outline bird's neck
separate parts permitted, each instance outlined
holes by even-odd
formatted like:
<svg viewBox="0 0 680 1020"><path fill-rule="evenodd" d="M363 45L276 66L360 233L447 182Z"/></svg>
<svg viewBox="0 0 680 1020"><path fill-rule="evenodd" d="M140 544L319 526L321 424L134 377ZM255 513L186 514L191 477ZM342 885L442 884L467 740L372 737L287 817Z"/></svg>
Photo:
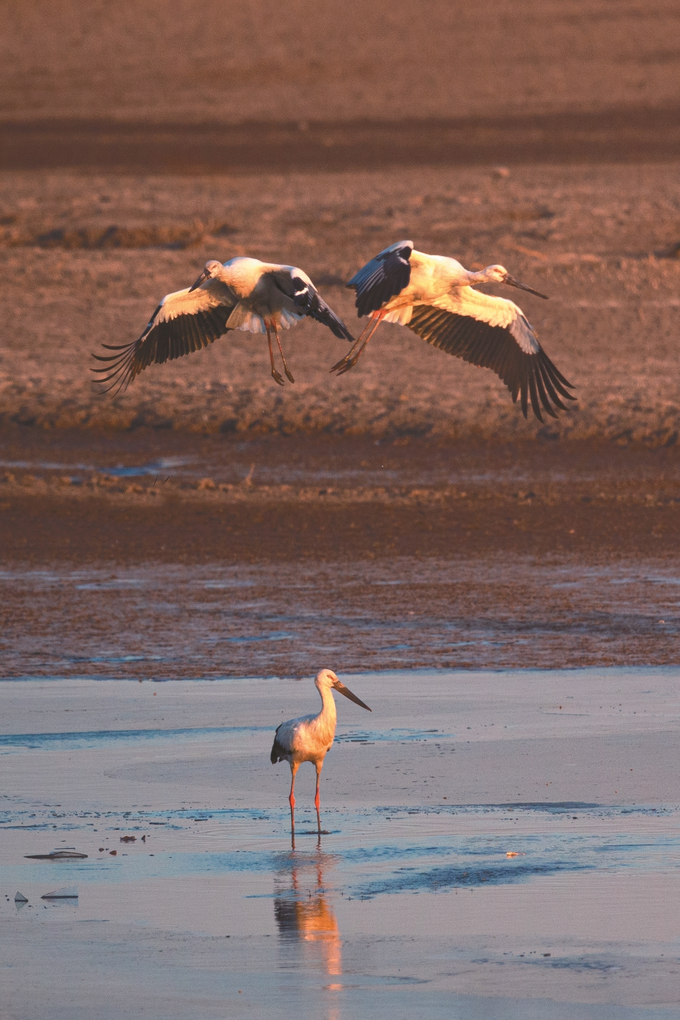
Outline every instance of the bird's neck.
<svg viewBox="0 0 680 1020"><path fill-rule="evenodd" d="M318 689L322 702L322 709L318 717L334 722L336 719L336 707L334 698L329 688L322 687Z"/></svg>
<svg viewBox="0 0 680 1020"><path fill-rule="evenodd" d="M468 286L489 282L486 274L486 270L483 270L476 272L466 270L465 272L467 279Z"/></svg>

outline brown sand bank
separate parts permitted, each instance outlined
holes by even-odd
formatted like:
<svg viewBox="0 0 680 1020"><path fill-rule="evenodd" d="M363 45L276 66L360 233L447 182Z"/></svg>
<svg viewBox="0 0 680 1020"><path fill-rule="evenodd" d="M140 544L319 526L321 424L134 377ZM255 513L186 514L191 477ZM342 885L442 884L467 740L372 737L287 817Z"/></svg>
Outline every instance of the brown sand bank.
<svg viewBox="0 0 680 1020"><path fill-rule="evenodd" d="M399 172L252 176L156 177L85 176L74 173L3 174L0 180L0 290L4 311L0 373L3 421L43 426L129 429L138 425L210 432L313 432L479 439L550 437L642 442L651 446L676 443L680 428L677 352L680 262L663 256L680 237L676 164L648 166L523 167L502 178L489 169L406 169ZM139 335L160 295L191 283L204 259L244 254L303 266L353 329L358 325L344 281L370 256L399 237L412 237L423 250L451 254L473 268L501 260L517 276L550 295L548 303L525 294L520 301L551 357L575 386L579 404L555 421L525 421L496 377L434 350L404 328L384 326L357 367L339 380L327 371L347 348L316 323L301 323L283 337L297 383L280 389L269 376L266 341L234 331L203 352L145 372L123 396L99 397L91 387L91 353L104 343L123 343Z"/></svg>
<svg viewBox="0 0 680 1020"><path fill-rule="evenodd" d="M16 427L4 431L0 463L0 499L6 530L5 559L94 561L104 548L112 559L131 563L154 559L171 562L298 560L307 556L322 560L428 556L486 555L494 551L542 555L581 552L591 558L659 554L673 556L679 552L680 462L675 448L650 449L601 444L537 442L477 445L437 443L422 438L375 442L367 438L337 437L271 436L245 441L235 436L198 435L139 430L130 434L36 430Z"/></svg>

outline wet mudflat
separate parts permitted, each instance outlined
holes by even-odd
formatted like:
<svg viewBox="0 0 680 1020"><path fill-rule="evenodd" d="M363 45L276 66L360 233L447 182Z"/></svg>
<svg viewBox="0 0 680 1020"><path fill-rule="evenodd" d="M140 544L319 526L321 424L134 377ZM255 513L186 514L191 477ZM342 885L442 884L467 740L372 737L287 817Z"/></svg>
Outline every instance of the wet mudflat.
<svg viewBox="0 0 680 1020"><path fill-rule="evenodd" d="M128 435L19 429L5 433L0 499L3 527L1 669L4 676L111 676L161 679L314 673L324 664L350 671L368 668L572 666L677 663L680 489L676 451L552 442L510 445L438 444L416 439L382 442L350 437L265 437L247 442L234 437L138 432Z"/></svg>
<svg viewBox="0 0 680 1020"><path fill-rule="evenodd" d="M679 878L677 739L680 711L677 668L555 671L362 673L351 684L374 709L368 723L343 704L336 741L321 780L324 834L319 842L313 826L313 769L300 770L296 845L291 847L287 806L288 769L268 764L273 726L312 707L317 696L310 682L254 679L141 684L134 681L47 680L3 682L3 774L1 919L12 1017L118 1017L131 1001L149 1017L279 1016L282 998L295 1000L302 1015L355 1018L363 1015L440 1017L659 1018L676 1014L680 945L676 904ZM89 854L85 861L29 862L23 855L67 847ZM68 886L78 899L43 901L41 895ZM29 902L13 903L18 890Z"/></svg>

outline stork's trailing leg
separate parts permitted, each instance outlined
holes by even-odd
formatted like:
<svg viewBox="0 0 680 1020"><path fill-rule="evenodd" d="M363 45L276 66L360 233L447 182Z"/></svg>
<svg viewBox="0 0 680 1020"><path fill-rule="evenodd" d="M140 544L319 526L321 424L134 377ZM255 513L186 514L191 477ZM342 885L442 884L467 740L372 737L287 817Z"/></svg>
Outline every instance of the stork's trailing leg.
<svg viewBox="0 0 680 1020"><path fill-rule="evenodd" d="M291 383L294 383L294 378L288 367L283 350L280 338L278 327L275 321L272 319L272 326L274 330L284 368L287 377Z"/></svg>
<svg viewBox="0 0 680 1020"><path fill-rule="evenodd" d="M372 325L372 319L370 316L364 328L359 336L355 341L350 350L346 355L329 370L330 373L337 371L350 361L355 352L361 345L365 335Z"/></svg>
<svg viewBox="0 0 680 1020"><path fill-rule="evenodd" d="M271 374L275 381L281 386L285 385L283 378L275 367L274 362L274 356L271 338L271 325L265 322L269 349L271 368ZM278 341L278 334L277 339Z"/></svg>
<svg viewBox="0 0 680 1020"><path fill-rule="evenodd" d="M337 371L338 375L344 374L356 365L357 362L372 337L385 314L384 310L377 313L373 313L364 329L348 354L331 368L330 372Z"/></svg>

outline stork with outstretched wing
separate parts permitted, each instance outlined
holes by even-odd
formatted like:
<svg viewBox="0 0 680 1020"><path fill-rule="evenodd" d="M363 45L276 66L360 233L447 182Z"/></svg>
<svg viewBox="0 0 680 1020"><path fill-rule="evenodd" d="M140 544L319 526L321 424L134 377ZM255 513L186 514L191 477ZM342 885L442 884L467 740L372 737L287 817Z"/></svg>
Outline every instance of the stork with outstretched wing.
<svg viewBox="0 0 680 1020"><path fill-rule="evenodd" d="M267 335L272 377L282 386L285 381L274 365L272 334L275 336L287 379L294 381L286 361L279 332L305 317L310 317L328 327L335 336L350 341L355 339L342 321L321 297L308 275L297 267L262 262L249 257L236 257L223 264L216 260L209 260L192 287L166 295L156 309L141 336L131 343L119 346L103 345L112 355L93 355L106 366L95 370L107 390L123 391L147 366L175 359L206 347L229 330L237 329Z"/></svg>
<svg viewBox="0 0 680 1020"><path fill-rule="evenodd" d="M369 322L347 355L332 367L331 371L343 374L355 366L381 321L403 324L429 343L474 365L490 368L504 381L515 402L520 397L523 414L527 417L529 399L536 418L542 421L542 409L554 418L556 408L567 410L563 401L577 399L568 391L574 388L556 367L544 351L522 310L510 300L474 290L476 284L503 283L543 298L547 296L514 279L502 265L492 265L478 272L469 271L454 259L414 251L413 241L404 240L387 247L354 275L347 285L356 291L356 306L359 317L369 315Z"/></svg>

